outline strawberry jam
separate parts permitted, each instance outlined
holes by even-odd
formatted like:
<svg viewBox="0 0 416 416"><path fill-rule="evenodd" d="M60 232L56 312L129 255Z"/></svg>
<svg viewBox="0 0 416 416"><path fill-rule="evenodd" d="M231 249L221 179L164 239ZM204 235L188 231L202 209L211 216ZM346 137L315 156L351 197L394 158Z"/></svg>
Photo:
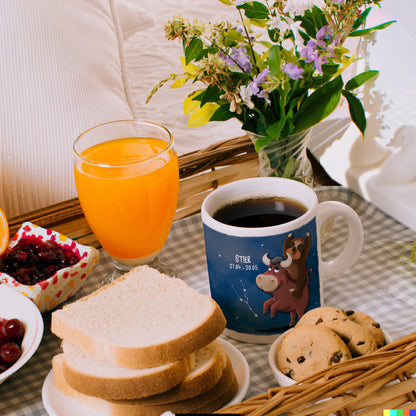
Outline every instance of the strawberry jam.
<svg viewBox="0 0 416 416"><path fill-rule="evenodd" d="M26 285L33 285L43 281L54 275L58 270L75 264L80 260L76 253L69 249L61 246L53 240L43 240L35 236L23 236L13 248L9 247L6 251L0 258L0 271L6 273L11 276L20 283Z"/></svg>

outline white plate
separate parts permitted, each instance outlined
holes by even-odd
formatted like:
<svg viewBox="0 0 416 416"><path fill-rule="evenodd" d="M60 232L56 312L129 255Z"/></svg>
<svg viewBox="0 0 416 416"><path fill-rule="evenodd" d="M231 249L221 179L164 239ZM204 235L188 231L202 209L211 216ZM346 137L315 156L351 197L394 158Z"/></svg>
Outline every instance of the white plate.
<svg viewBox="0 0 416 416"><path fill-rule="evenodd" d="M14 290L5 284L0 284L0 318L9 319L15 318L20 320L25 326L25 334L22 343L22 355L16 363L5 371L0 373L0 385L8 377L19 369L30 359L37 349L42 339L44 327L42 315L36 305L28 298L22 294Z"/></svg>
<svg viewBox="0 0 416 416"><path fill-rule="evenodd" d="M51 370L45 379L42 390L42 396L43 404L49 416L64 416L69 414L74 415L78 414L84 416L102 416L102 414L78 402L66 395L56 388L53 379L53 370ZM248 390L250 379L250 373L248 364L245 358L240 351L229 342L219 338L218 341L220 342L230 359L236 376L238 381L238 390L233 398L228 404L241 402L244 398Z"/></svg>

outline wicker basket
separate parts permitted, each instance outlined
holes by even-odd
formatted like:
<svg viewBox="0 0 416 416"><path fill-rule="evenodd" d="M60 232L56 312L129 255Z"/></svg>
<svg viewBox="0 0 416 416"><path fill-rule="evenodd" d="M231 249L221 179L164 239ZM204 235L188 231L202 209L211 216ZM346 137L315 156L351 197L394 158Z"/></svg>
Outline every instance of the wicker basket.
<svg viewBox="0 0 416 416"><path fill-rule="evenodd" d="M204 149L187 154L179 158L180 177L181 177L177 210L175 219L180 219L199 212L204 198L213 190L219 186L240 179L257 176L258 170L258 157L251 142L246 135L237 138L221 142Z"/></svg>
<svg viewBox="0 0 416 416"><path fill-rule="evenodd" d="M295 384L291 386L274 388L263 394L225 408L215 413L234 414L256 416L323 416L336 414L338 416L383 416L383 409L399 409L403 410L416 409L416 378L414 374L416 370L416 332L399 339L370 354L352 359L333 366Z"/></svg>

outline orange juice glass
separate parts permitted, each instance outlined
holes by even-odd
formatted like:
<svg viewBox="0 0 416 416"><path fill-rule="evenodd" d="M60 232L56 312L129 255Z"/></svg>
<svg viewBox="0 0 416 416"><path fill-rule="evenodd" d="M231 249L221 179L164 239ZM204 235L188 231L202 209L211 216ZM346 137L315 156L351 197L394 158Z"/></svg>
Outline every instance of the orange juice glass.
<svg viewBox="0 0 416 416"><path fill-rule="evenodd" d="M75 161L74 166L75 182L82 209L91 228L101 245L113 259L117 270L124 271L136 265L152 263L162 249L168 236L176 209L179 184L178 160L173 145L173 137L166 127L152 122L140 120L125 120L106 123L94 127L79 136L74 144Z"/></svg>

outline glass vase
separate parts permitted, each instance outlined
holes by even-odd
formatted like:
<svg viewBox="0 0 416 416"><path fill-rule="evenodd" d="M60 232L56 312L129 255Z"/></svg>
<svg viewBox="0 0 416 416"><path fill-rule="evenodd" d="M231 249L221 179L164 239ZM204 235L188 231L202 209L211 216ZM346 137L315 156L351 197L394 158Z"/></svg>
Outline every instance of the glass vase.
<svg viewBox="0 0 416 416"><path fill-rule="evenodd" d="M276 176L300 181L312 187L313 187L314 181L312 166L307 156L306 149L311 132L311 128L298 133L286 136L272 141L267 145L258 150L259 164L259 176ZM254 144L262 137L252 132L246 132Z"/></svg>

